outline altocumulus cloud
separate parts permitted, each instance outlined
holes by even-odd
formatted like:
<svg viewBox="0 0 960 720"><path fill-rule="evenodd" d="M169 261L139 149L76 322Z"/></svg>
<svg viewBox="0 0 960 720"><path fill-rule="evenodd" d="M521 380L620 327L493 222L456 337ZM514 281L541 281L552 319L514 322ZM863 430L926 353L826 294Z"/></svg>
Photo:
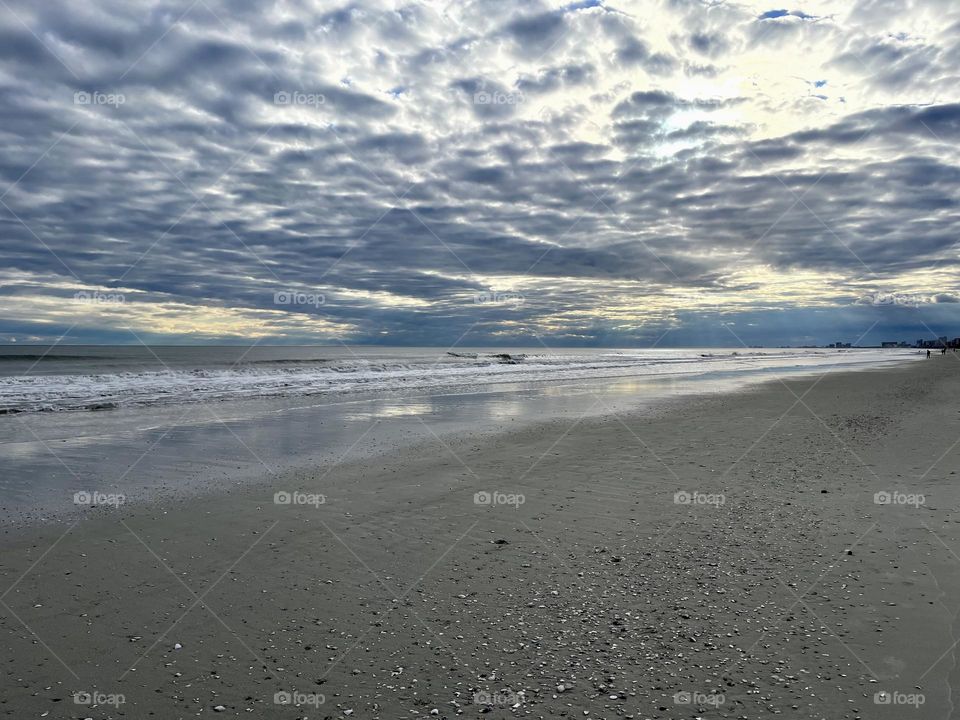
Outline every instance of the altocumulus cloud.
<svg viewBox="0 0 960 720"><path fill-rule="evenodd" d="M893 14L882 0L780 7L750 2L577 2L352 3L93 0L86 2L7 0L0 12L0 238L0 342L224 341L551 344L713 344L854 341L862 334L948 332L956 321L960 107L955 80L960 64L960 7L944 0L920 0ZM863 302L861 298L887 295L921 298L911 304Z"/></svg>

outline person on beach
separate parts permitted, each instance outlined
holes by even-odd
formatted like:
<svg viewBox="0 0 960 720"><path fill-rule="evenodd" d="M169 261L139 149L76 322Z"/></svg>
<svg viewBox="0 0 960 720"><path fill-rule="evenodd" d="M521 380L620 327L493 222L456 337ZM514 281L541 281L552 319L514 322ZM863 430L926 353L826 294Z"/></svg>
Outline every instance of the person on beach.
<svg viewBox="0 0 960 720"><path fill-rule="evenodd" d="M941 354L944 355L946 354L946 349L945 345L942 349Z"/></svg>
<svg viewBox="0 0 960 720"><path fill-rule="evenodd" d="M926 357L929 358L931 357L931 353L929 349L928 349L926 353Z"/></svg>

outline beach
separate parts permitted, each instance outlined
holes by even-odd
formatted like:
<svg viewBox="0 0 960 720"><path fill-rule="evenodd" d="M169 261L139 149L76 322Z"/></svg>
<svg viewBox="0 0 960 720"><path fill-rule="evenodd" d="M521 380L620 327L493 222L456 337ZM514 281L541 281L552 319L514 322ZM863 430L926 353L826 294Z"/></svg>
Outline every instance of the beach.
<svg viewBox="0 0 960 720"><path fill-rule="evenodd" d="M92 509L78 518L3 530L1 625L5 648L1 713L9 717L190 717L367 718L451 717L730 718L948 718L954 716L951 687L957 680L954 621L960 596L960 526L956 523L960 357L951 354L889 368L780 378L728 392L678 397L641 413L607 412L604 398L583 393L581 413L484 435L439 434L368 457L288 470L253 482L154 502Z"/></svg>

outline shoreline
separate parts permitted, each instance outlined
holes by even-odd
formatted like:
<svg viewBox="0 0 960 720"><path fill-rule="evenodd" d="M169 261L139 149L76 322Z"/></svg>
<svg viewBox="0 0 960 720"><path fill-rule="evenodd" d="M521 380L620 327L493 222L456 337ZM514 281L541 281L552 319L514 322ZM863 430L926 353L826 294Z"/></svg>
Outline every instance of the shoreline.
<svg viewBox="0 0 960 720"><path fill-rule="evenodd" d="M280 717L374 717L475 715L488 707L494 718L517 714L653 718L694 717L700 708L725 717L761 717L773 710L806 717L945 717L952 709L954 599L960 589L960 531L951 527L958 494L952 473L960 425L949 401L960 387L958 358L950 356L884 369L764 382L736 392L682 399L657 413L555 421L488 438L458 437L316 472L302 469L261 485L151 506L127 507L71 526L45 526L3 533L2 575L9 592L3 600L37 635L8 613L0 622L13 652L4 672L11 690L1 712L14 717L60 708L80 712L67 689L122 693L127 701L103 717L153 712L188 718L213 710L226 717L274 711ZM326 702L294 710L273 705L275 692L322 693ZM880 691L924 694L920 708L875 704L873 694ZM324 504L274 505L273 491L323 492ZM924 495L923 505L876 505L876 492ZM476 505L477 492L501 493L515 505Z"/></svg>
<svg viewBox="0 0 960 720"><path fill-rule="evenodd" d="M709 371L694 375L682 372L651 375L507 384L454 392L369 394L355 399L310 398L246 400L121 409L92 413L40 413L0 422L0 456L9 469L7 481L0 489L0 524L9 528L56 522L90 514L95 509L75 506L74 496L78 491L123 497L128 505L162 502L233 490L237 484L258 485L265 475L330 467L348 459L394 454L420 444L432 445L436 436L486 438L552 419L574 419L592 404L589 415L645 415L659 407L719 393L728 393L780 378L814 377L827 372L864 372L916 362L915 357L901 357L887 365L838 369L836 365L825 366Z"/></svg>

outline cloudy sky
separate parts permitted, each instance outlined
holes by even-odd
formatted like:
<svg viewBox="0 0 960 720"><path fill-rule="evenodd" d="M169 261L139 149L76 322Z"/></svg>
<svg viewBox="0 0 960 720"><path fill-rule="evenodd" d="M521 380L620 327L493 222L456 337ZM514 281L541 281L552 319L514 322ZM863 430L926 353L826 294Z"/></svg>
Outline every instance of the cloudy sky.
<svg viewBox="0 0 960 720"><path fill-rule="evenodd" d="M960 335L958 295L960 84L960 5L954 0L857 0L786 5L718 0L535 2L488 0L421 3L317 0L0 0L0 342L260 342L506 345L716 345L848 342Z"/></svg>

